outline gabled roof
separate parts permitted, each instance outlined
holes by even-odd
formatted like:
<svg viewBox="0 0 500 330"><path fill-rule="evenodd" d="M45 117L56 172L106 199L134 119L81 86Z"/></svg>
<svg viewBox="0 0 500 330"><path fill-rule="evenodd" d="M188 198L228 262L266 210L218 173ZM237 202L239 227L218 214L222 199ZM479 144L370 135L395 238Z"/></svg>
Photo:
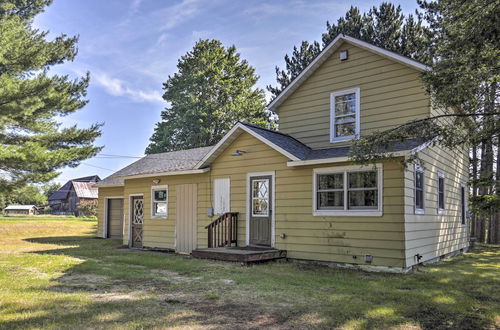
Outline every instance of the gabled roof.
<svg viewBox="0 0 500 330"><path fill-rule="evenodd" d="M98 187L103 186L119 186L124 184L124 178L143 177L165 175L186 174L186 171L190 171L193 170L195 166L212 148L211 146L205 147L169 152L148 155L105 178L97 184Z"/></svg>
<svg viewBox="0 0 500 330"><path fill-rule="evenodd" d="M203 158L195 167L198 169L207 167L238 137L245 132L251 135L292 160L301 160L311 149L292 137L288 135L275 131L266 129L246 123L238 122Z"/></svg>
<svg viewBox="0 0 500 330"><path fill-rule="evenodd" d="M69 192L72 186L73 181L74 182L89 182L93 183L98 182L102 179L97 175L91 175L93 176L88 176L74 179L70 180L64 184L61 188L56 191L50 196L49 196L48 200L62 200L66 199Z"/></svg>
<svg viewBox="0 0 500 330"><path fill-rule="evenodd" d="M331 162L344 161L348 160L350 146L335 147L323 149L312 149L302 143L294 138L286 134L245 123L240 122L235 125L210 152L207 153L195 168L203 168L208 166L238 137L245 131L290 159L289 166L295 166L306 165L312 162L321 163L325 161ZM395 156L404 151L414 150L423 144L415 140L406 140L408 141L395 143L388 148L380 151L386 153L395 153Z"/></svg>
<svg viewBox="0 0 500 330"><path fill-rule="evenodd" d="M93 182L83 182L74 181L72 182L76 195L80 198L98 199L98 191L96 186L95 188L95 183Z"/></svg>
<svg viewBox="0 0 500 330"><path fill-rule="evenodd" d="M340 33L333 41L329 43L301 73L268 105L268 109L276 112L279 105L287 98L310 76L345 42L359 47L375 53L393 60L407 66L411 67L420 71L425 71L430 69L430 67L417 61L411 59L407 57L374 45L369 43Z"/></svg>
<svg viewBox="0 0 500 330"><path fill-rule="evenodd" d="M35 207L35 205L10 205L6 207L5 210L29 210Z"/></svg>

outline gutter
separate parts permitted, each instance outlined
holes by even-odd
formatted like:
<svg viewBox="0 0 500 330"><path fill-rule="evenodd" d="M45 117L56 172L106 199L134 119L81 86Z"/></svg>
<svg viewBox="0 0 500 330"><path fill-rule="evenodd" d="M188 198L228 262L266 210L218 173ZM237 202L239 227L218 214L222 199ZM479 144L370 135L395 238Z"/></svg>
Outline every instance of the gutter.
<svg viewBox="0 0 500 330"><path fill-rule="evenodd" d="M334 163L347 162L352 160L347 156L330 158L318 159L305 160L297 161L291 161L287 162L287 166L290 167L302 166L313 165ZM393 157L404 157L413 151L400 151L392 154Z"/></svg>

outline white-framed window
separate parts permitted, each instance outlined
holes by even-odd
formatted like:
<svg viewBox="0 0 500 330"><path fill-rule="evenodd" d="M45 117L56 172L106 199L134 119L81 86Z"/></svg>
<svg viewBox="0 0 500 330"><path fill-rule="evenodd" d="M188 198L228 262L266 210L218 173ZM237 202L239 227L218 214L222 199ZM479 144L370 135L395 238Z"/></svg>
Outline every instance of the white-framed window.
<svg viewBox="0 0 500 330"><path fill-rule="evenodd" d="M462 225L466 225L467 211L467 197L466 186L465 184L461 184L460 187L460 205L461 223Z"/></svg>
<svg viewBox="0 0 500 330"><path fill-rule="evenodd" d="M168 215L168 185L163 185L159 186L151 186L151 214L152 218L162 218L166 219Z"/></svg>
<svg viewBox="0 0 500 330"><path fill-rule="evenodd" d="M318 168L313 170L313 215L318 216L382 216L382 183L383 179L382 164L375 165L361 166L351 166L324 168Z"/></svg>
<svg viewBox="0 0 500 330"><path fill-rule="evenodd" d="M445 177L444 173L440 172L438 172L437 193L437 197L438 197L437 201L438 213L440 214L444 214L445 212Z"/></svg>
<svg viewBox="0 0 500 330"><path fill-rule="evenodd" d="M251 179L252 189L252 204L251 208L252 212L252 217L269 217L269 203L270 197L269 190L269 179Z"/></svg>
<svg viewBox="0 0 500 330"><path fill-rule="evenodd" d="M359 136L360 132L360 88L354 88L352 89L344 90L331 93L330 98L330 142L337 142L352 139Z"/></svg>
<svg viewBox="0 0 500 330"><path fill-rule="evenodd" d="M424 177L425 179L424 170L420 165L415 164L414 187L414 201L415 213L419 214L423 214L425 212L424 199L425 198L424 191Z"/></svg>
<svg viewBox="0 0 500 330"><path fill-rule="evenodd" d="M218 215L223 214L230 211L230 178L219 178L214 180L214 214Z"/></svg>

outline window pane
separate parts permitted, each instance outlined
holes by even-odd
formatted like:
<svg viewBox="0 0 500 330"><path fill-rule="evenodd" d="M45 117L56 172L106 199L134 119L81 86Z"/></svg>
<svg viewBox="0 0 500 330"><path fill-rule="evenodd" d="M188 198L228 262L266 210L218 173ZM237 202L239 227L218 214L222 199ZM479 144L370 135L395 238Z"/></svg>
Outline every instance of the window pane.
<svg viewBox="0 0 500 330"><path fill-rule="evenodd" d="M263 198L267 199L268 197L268 180L254 180L253 183L253 191L252 196L255 197Z"/></svg>
<svg viewBox="0 0 500 330"><path fill-rule="evenodd" d="M377 172L373 171L368 171L370 172L353 172L348 174L348 178L349 182L348 184L349 188L376 188L377 186Z"/></svg>
<svg viewBox="0 0 500 330"><path fill-rule="evenodd" d="M423 172L419 171L416 171L416 175L415 179L416 181L415 183L417 188L423 188Z"/></svg>
<svg viewBox="0 0 500 330"><path fill-rule="evenodd" d="M416 190L415 193L415 205L417 209L423 209L423 191L421 190Z"/></svg>
<svg viewBox="0 0 500 330"><path fill-rule="evenodd" d="M355 93L351 93L353 94L348 94L335 97L335 115L337 115L354 114L356 111L356 106Z"/></svg>
<svg viewBox="0 0 500 330"><path fill-rule="evenodd" d="M318 192L317 195L317 207L318 209L333 208L343 209L344 201L344 192L342 191L337 191L333 192Z"/></svg>
<svg viewBox="0 0 500 330"><path fill-rule="evenodd" d="M343 187L343 173L337 173L335 174L322 174L317 176L318 184L318 190L331 189L342 189Z"/></svg>
<svg viewBox="0 0 500 330"><path fill-rule="evenodd" d="M252 211L253 215L267 215L268 213L268 204L267 199L262 199L257 198L253 199L253 207Z"/></svg>
<svg viewBox="0 0 500 330"><path fill-rule="evenodd" d="M351 136L355 135L355 124L353 121L352 123L340 124L336 124L335 127L335 136L338 137L347 136Z"/></svg>
<svg viewBox="0 0 500 330"><path fill-rule="evenodd" d="M442 192L440 192L438 196L439 196L439 207L440 209L444 209L444 193Z"/></svg>
<svg viewBox="0 0 500 330"><path fill-rule="evenodd" d="M363 191L348 191L349 197L349 208L374 208L374 209L378 207L378 190L367 190Z"/></svg>
<svg viewBox="0 0 500 330"><path fill-rule="evenodd" d="M154 193L154 200L157 201L166 201L167 195L167 194L166 190L155 190Z"/></svg>
<svg viewBox="0 0 500 330"><path fill-rule="evenodd" d="M166 214L167 212L167 204L164 202L157 202L159 203L154 203L155 209L155 214Z"/></svg>

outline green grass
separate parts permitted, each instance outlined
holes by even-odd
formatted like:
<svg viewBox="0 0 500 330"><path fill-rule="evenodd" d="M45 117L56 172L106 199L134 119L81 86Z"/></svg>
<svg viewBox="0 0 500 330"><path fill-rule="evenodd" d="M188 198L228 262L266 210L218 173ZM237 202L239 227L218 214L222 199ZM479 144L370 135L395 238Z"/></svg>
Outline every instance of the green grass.
<svg viewBox="0 0 500 330"><path fill-rule="evenodd" d="M468 254L418 269L415 273L404 275L369 273L303 264L278 262L242 267L237 264L199 260L170 254L136 251L121 248L120 242L94 238L96 222L81 220L0 218L0 329L29 328L57 329L64 328L163 328L167 327L304 328L384 329L388 328L437 329L493 329L500 326L500 246L488 247L482 246Z"/></svg>

